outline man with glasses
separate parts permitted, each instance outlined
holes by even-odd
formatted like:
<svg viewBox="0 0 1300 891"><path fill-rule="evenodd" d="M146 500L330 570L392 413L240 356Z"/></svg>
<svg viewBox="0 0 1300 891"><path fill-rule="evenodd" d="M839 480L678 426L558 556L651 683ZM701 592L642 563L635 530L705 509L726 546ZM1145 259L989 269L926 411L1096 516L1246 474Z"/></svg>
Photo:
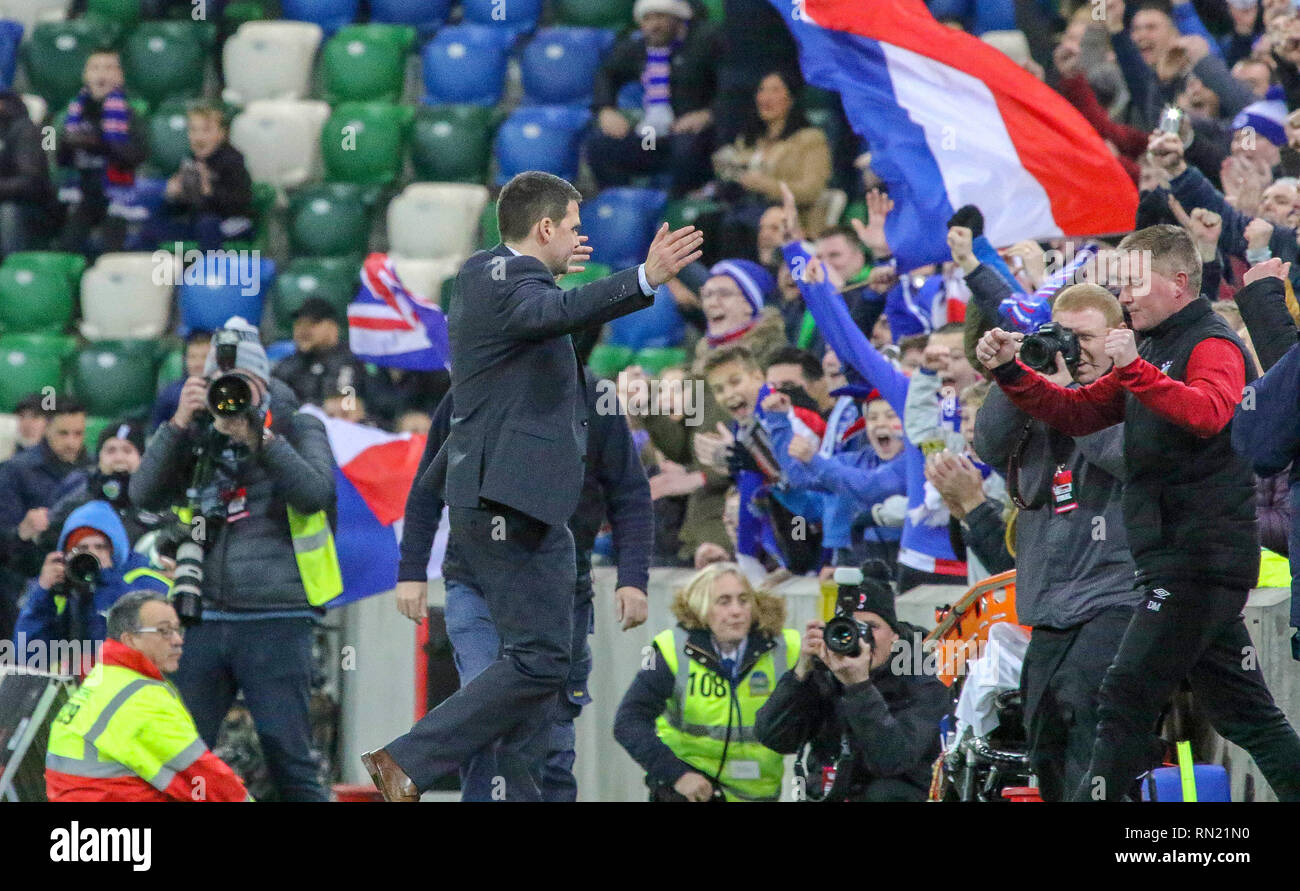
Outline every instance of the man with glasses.
<svg viewBox="0 0 1300 891"><path fill-rule="evenodd" d="M175 610L163 596L150 591L132 591L118 600L108 612L108 636L100 662L60 711L51 729L46 759L47 796L53 801L251 801L239 777L205 746L176 688L164 679L164 672L175 672L181 658L184 634Z"/></svg>

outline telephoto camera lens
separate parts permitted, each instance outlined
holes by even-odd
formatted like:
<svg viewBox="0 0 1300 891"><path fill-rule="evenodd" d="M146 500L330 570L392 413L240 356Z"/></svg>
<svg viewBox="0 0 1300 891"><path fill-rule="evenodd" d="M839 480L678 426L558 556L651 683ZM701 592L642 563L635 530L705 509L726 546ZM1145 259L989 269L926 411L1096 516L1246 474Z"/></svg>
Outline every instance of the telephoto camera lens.
<svg viewBox="0 0 1300 891"><path fill-rule="evenodd" d="M857 621L847 616L838 616L831 619L826 625L823 632L824 639L826 646L830 651L852 657L860 656L862 631L861 627Z"/></svg>
<svg viewBox="0 0 1300 891"><path fill-rule="evenodd" d="M253 395L249 383L239 375L229 374L218 377L212 381L207 392L207 404L210 411L214 416L231 417L244 413L251 407Z"/></svg>
<svg viewBox="0 0 1300 891"><path fill-rule="evenodd" d="M93 553L82 551L68 555L65 559L65 573L68 580L73 586L90 589L94 587L98 580L98 576L101 569L100 561Z"/></svg>
<svg viewBox="0 0 1300 891"><path fill-rule="evenodd" d="M176 549L176 569L171 598L182 624L187 627L201 623L202 618L202 604L200 595L203 576L202 564L204 556L203 546L193 541L187 540L181 542Z"/></svg>
<svg viewBox="0 0 1300 891"><path fill-rule="evenodd" d="M1053 322L1049 322L1042 325L1033 333L1025 337L1021 345L1019 356L1022 362L1033 370L1049 374L1056 371L1055 353L1060 352L1068 368L1073 370L1078 364L1080 357L1080 348L1078 340L1074 333Z"/></svg>

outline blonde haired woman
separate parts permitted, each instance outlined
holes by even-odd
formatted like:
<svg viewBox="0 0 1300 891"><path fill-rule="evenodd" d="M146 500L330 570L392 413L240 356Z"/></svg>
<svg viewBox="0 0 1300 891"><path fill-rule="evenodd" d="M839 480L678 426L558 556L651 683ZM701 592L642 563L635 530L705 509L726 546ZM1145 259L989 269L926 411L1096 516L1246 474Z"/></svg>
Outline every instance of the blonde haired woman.
<svg viewBox="0 0 1300 891"><path fill-rule="evenodd" d="M777 596L754 590L735 563L721 562L703 567L675 596L671 607L679 623L654 637L653 661L647 660L622 700L615 719L614 737L645 770L653 800L776 800L780 793L783 769L782 756L756 742L753 727L755 714L766 701L782 675L795 665L800 651L800 634L784 627L785 603Z"/></svg>

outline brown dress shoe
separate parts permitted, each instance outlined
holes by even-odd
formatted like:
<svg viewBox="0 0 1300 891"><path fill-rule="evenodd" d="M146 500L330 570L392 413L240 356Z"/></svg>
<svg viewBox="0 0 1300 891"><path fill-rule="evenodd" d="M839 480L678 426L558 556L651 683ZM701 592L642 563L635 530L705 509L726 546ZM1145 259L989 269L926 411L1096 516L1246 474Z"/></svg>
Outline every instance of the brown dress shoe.
<svg viewBox="0 0 1300 891"><path fill-rule="evenodd" d="M416 786L384 749L380 748L370 752L364 753L360 756L375 785L387 802L417 802L420 796Z"/></svg>

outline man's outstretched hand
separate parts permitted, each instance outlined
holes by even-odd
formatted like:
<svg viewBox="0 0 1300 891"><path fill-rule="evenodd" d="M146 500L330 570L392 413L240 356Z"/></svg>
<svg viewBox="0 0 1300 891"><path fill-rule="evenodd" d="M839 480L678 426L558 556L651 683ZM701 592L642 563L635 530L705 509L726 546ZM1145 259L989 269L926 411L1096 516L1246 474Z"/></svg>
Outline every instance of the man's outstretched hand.
<svg viewBox="0 0 1300 891"><path fill-rule="evenodd" d="M676 277L681 270L702 256L701 247L704 235L693 226L686 226L671 232L666 221L658 230L648 251L644 267L647 282L654 289Z"/></svg>

